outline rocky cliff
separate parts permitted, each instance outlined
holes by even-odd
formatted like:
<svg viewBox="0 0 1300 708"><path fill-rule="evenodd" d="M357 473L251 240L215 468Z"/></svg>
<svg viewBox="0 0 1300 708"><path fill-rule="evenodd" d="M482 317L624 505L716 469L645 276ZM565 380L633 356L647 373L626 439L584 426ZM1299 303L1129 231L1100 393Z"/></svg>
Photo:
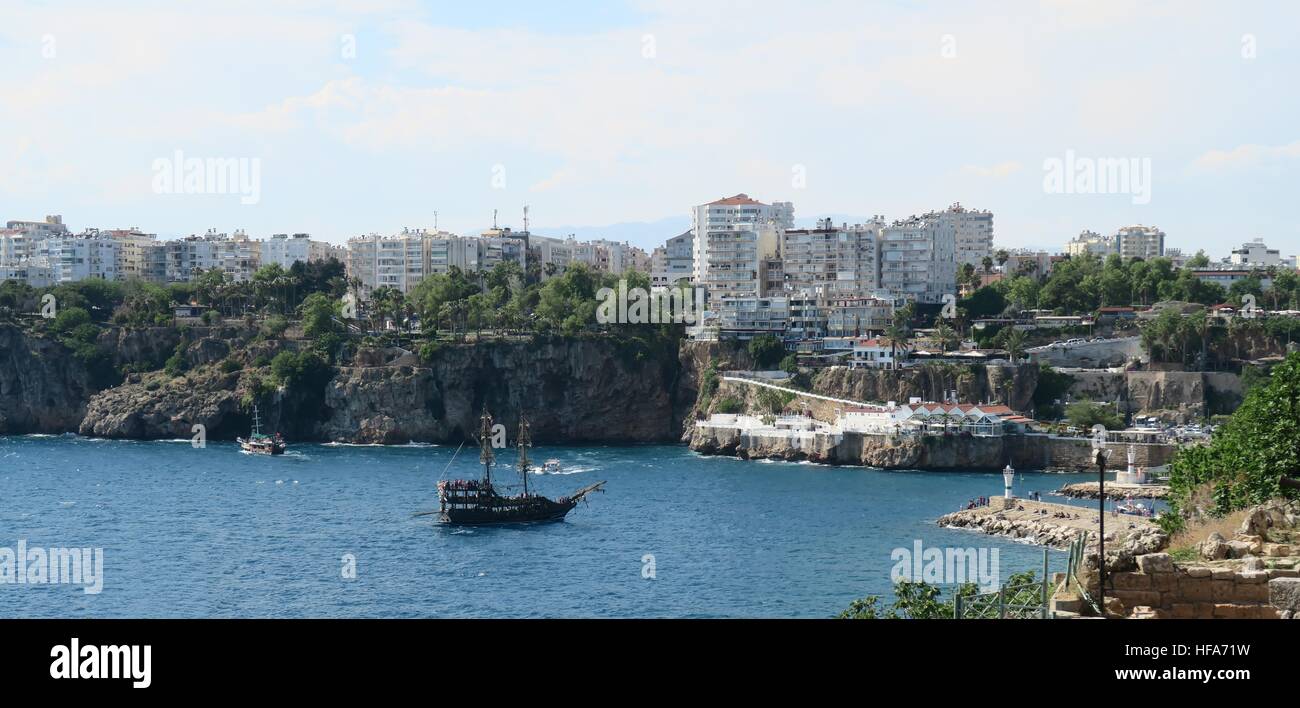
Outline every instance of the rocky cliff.
<svg viewBox="0 0 1300 708"><path fill-rule="evenodd" d="M813 393L850 400L883 402L890 401L906 402L910 397L919 397L925 400L944 400L944 391L957 390L960 400L1005 403L1009 395L1013 409L1022 410L1030 407L1037 382L1038 366L1029 364L998 366L934 364L895 370L836 367L824 369L813 378Z"/></svg>
<svg viewBox="0 0 1300 708"><path fill-rule="evenodd" d="M441 346L428 363L409 354L394 358L381 350L363 349L345 365L329 369L316 379L276 387L266 362L280 351L300 348L301 342L280 339L254 340L255 330L198 327L182 331L171 328L128 329L108 328L99 335L98 346L125 375L121 384L97 391L76 356L59 342L0 326L0 434L77 432L90 436L142 439L190 437L199 424L210 438L223 439L248 432L248 402L258 400L267 426L293 439L330 440L364 443L459 442L474 428L485 405L512 431L520 411L528 414L536 442L644 442L677 440L681 434L681 422L695 401L697 368L689 355L657 350L636 340L562 338ZM175 376L158 370L175 351L181 353L185 371ZM218 366L228 359L238 366Z"/></svg>
<svg viewBox="0 0 1300 708"><path fill-rule="evenodd" d="M55 433L76 430L84 414L87 400L94 389L86 367L66 347L50 339L26 336L18 327L0 324L0 434Z"/></svg>

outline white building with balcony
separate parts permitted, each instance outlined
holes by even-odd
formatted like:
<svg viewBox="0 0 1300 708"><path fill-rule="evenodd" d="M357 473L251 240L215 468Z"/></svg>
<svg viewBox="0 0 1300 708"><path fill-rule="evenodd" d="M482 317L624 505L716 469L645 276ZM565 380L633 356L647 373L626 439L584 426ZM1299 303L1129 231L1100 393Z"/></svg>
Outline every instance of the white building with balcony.
<svg viewBox="0 0 1300 708"><path fill-rule="evenodd" d="M879 242L879 287L921 303L932 304L943 303L945 295L956 295L956 232L953 226L931 217L912 217L905 220L897 221L882 230Z"/></svg>
<svg viewBox="0 0 1300 708"><path fill-rule="evenodd" d="M852 225L844 224L837 226L828 219L822 219L814 229L787 229L782 232L780 250L781 272L785 290L816 292L828 297L860 295L876 290L879 286L878 252L881 232L885 228L883 221Z"/></svg>
<svg viewBox="0 0 1300 708"><path fill-rule="evenodd" d="M776 255L779 248L779 235L784 229L793 228L793 204L788 202L764 204L743 193L695 207L692 214L694 284L705 286L709 303L729 298L752 298L761 295L760 264L763 259Z"/></svg>

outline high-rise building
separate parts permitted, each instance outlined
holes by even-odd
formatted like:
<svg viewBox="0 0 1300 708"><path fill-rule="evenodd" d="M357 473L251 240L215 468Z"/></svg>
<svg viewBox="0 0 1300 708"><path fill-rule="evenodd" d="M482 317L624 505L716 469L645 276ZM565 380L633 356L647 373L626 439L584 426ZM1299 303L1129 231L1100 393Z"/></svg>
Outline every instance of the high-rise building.
<svg viewBox="0 0 1300 708"><path fill-rule="evenodd" d="M946 294L956 295L956 228L932 216L914 217L897 221L881 230L879 241L879 287L922 303L934 304L942 303Z"/></svg>
<svg viewBox="0 0 1300 708"><path fill-rule="evenodd" d="M936 218L940 224L953 227L956 237L956 260L959 266L968 263L978 267L982 264L984 258L993 256L993 215L990 211L968 210L959 203L955 203L943 211L930 213L924 216Z"/></svg>
<svg viewBox="0 0 1300 708"><path fill-rule="evenodd" d="M1165 249L1165 233L1157 228L1138 225L1120 228L1116 233L1115 240L1117 252L1125 259L1140 258L1146 260L1163 256Z"/></svg>
<svg viewBox="0 0 1300 708"><path fill-rule="evenodd" d="M879 287L877 258L879 237L884 226L883 221L860 224L835 226L830 219L822 219L814 229L787 229L782 233L780 257L785 290L814 292L828 297L870 293Z"/></svg>
<svg viewBox="0 0 1300 708"><path fill-rule="evenodd" d="M1258 268L1279 267L1296 268L1297 260L1295 255L1287 256L1282 256L1280 250L1268 248L1263 238L1256 238L1244 244L1239 248L1233 250L1227 261L1232 266L1242 268Z"/></svg>
<svg viewBox="0 0 1300 708"><path fill-rule="evenodd" d="M61 233L47 237L41 250L50 265L55 283L71 282L89 279L118 280L118 244L114 239L103 237L97 230L90 230L76 235Z"/></svg>
<svg viewBox="0 0 1300 708"><path fill-rule="evenodd" d="M1068 255L1075 257L1090 254L1103 258L1111 254L1119 252L1115 236L1104 236L1092 231L1085 230L1066 244L1066 251Z"/></svg>
<svg viewBox="0 0 1300 708"><path fill-rule="evenodd" d="M689 230L679 235L668 239L663 246L654 249L650 270L652 286L672 286L683 279L690 281L694 275L694 234Z"/></svg>
<svg viewBox="0 0 1300 708"><path fill-rule="evenodd" d="M759 202L744 194L738 195L695 207L692 213L694 240L694 284L705 287L709 301L735 297L756 297L761 293L760 264L763 259L775 255L779 247L779 235L784 229L793 228L793 204L788 202L777 202L770 205Z"/></svg>
<svg viewBox="0 0 1300 708"><path fill-rule="evenodd" d="M279 264L286 271L298 262L304 263L327 260L333 253L331 245L325 242L312 240L308 233L275 234L261 244L261 265Z"/></svg>

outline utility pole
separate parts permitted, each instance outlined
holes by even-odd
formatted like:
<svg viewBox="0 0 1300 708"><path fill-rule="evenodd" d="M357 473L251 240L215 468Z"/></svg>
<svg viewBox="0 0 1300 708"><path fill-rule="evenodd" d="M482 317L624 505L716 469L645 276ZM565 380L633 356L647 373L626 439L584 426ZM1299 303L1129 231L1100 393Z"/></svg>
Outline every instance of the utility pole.
<svg viewBox="0 0 1300 708"><path fill-rule="evenodd" d="M1106 450L1103 442L1101 447L1097 450L1095 459L1099 472L1099 524L1098 547L1098 563L1099 585L1098 601L1102 619L1106 618L1105 593L1105 559L1104 555L1105 517L1105 505L1106 495L1104 486L1106 465Z"/></svg>

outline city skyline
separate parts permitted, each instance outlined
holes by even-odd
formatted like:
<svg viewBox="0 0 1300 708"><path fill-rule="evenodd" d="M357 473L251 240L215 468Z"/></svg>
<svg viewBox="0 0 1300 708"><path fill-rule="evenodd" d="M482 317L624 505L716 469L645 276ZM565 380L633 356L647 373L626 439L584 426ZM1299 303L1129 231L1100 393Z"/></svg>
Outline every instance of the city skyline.
<svg viewBox="0 0 1300 708"><path fill-rule="evenodd" d="M1300 252L1300 228L1287 206L1300 166L1294 95L1253 90L1254 85L1284 82L1300 64L1295 39L1282 31L1296 8L1228 8L1188 3L998 3L1018 19L1004 28L985 19L994 8L874 7L829 3L792 10L773 4L700 7L687 3L568 4L549 12L522 4L474 9L395 0L368 11L349 3L295 2L272 9L244 2L200 6L173 15L141 2L108 11L86 2L74 14L31 3L0 30L0 86L12 107L0 117L0 201L7 219L63 214L73 226L138 227L168 239L215 228L261 234L305 232L339 245L351 236L421 225L472 234L498 220L519 230L528 204L534 233L623 240L649 250L689 226L689 207L742 191L764 202L793 201L797 226L882 215L891 221L959 202L995 213L997 246L1056 250L1084 229L1106 233L1131 224L1157 225L1187 254L1262 237L1285 253ZM157 164L180 151L195 158L257 161L261 184L255 204L230 193L171 193L156 188ZM1052 165L1094 160L1101 176L1108 158L1137 171L1120 183L1048 183Z"/></svg>

